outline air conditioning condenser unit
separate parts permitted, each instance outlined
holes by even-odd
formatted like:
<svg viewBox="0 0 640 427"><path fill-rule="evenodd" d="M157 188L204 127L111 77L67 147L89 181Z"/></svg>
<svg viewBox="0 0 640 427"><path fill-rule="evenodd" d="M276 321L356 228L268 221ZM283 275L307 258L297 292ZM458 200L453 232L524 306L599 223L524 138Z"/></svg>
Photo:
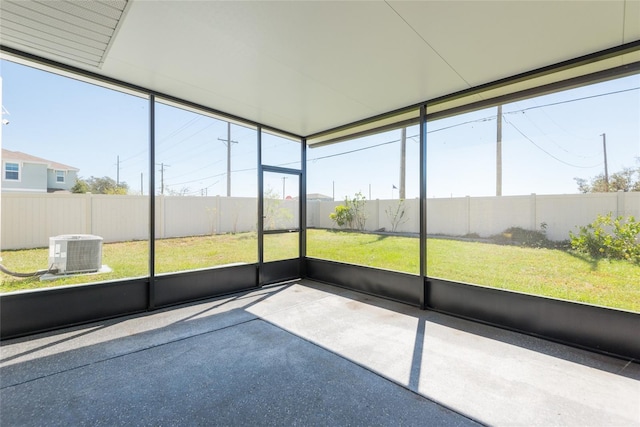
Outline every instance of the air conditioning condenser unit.
<svg viewBox="0 0 640 427"><path fill-rule="evenodd" d="M49 265L51 270L57 270L56 274L83 273L100 271L102 264L102 246L103 238L99 236L84 234L77 235L62 235L49 238Z"/></svg>

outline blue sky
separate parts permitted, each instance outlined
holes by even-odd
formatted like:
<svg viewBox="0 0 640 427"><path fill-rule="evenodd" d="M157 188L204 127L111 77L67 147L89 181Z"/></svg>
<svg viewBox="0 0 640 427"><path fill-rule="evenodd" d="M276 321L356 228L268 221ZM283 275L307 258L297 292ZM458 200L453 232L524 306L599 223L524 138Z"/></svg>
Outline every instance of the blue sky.
<svg viewBox="0 0 640 427"><path fill-rule="evenodd" d="M148 100L18 65L2 60L3 105L9 112L10 125L3 128L3 147L56 161L79 168L81 176L117 176L119 159L120 180L127 182L133 192L148 194ZM578 193L574 177L591 178L604 170L601 134L606 133L609 174L637 164L636 158L640 156L640 75L510 104L503 107L503 195ZM166 105L157 105L156 110L156 180L158 193L163 180L166 193L196 195L226 195L227 122ZM428 197L490 196L495 194L496 107L428 123ZM400 150L400 130L395 130L359 140L308 150L309 167L308 193L321 193L341 199L360 191L369 199L398 197ZM232 196L256 196L256 130L233 124L231 130ZM296 167L297 143L268 134L263 138L265 163ZM407 129L407 198L418 197L418 157L417 126ZM265 183L277 193L282 194L282 176L273 176ZM294 195L297 188L292 178L284 181L286 195Z"/></svg>
<svg viewBox="0 0 640 427"><path fill-rule="evenodd" d="M575 177L590 178L604 171L602 133L606 135L609 174L627 167L638 166L636 159L640 154L640 76L636 76L510 104L503 106L502 158L503 166L503 195L552 194L570 194L578 192ZM427 176L428 197L493 196L496 190L496 157L497 107L428 123ZM344 146L336 145L310 150L308 158L322 157L368 146L375 148L309 163L310 178L318 179L330 169L332 180L325 179L321 191L330 195L332 181L336 186L336 198L359 191L367 196L369 183L375 188L372 198L389 198L393 194L392 185L399 185L400 142L386 143L400 140L400 131L396 130L357 141ZM407 198L418 196L418 160L417 127L408 129L407 154Z"/></svg>

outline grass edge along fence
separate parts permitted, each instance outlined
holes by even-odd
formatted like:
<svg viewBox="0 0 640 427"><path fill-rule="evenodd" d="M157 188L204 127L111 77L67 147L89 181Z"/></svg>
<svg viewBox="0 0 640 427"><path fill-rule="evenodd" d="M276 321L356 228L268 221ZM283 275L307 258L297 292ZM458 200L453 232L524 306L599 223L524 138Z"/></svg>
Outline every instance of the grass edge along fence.
<svg viewBox="0 0 640 427"><path fill-rule="evenodd" d="M436 238L428 238L427 243L427 269L429 276L538 295L640 312L640 266L627 261L599 259L567 249L522 246L518 245ZM415 238L384 234L312 229L308 231L308 256L312 257L417 274L419 269L419 240ZM181 271L239 262L256 263L257 236L254 232L233 234L167 239L159 241L158 252L160 271ZM146 241L105 244L103 262L112 268L113 272L105 275L79 276L43 283L35 279L15 279L1 274L0 291L7 292L15 290L74 284L147 275L148 245ZM22 269L26 271L40 269L47 260L47 248L3 252L4 261L16 270ZM298 243L288 234L283 234L281 243L273 247L291 254L291 246Z"/></svg>

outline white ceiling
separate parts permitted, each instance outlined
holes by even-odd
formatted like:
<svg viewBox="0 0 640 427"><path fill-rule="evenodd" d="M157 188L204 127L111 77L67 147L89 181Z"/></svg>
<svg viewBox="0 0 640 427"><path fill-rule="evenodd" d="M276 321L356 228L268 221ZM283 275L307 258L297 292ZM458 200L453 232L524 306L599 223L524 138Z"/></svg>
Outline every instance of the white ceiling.
<svg viewBox="0 0 640 427"><path fill-rule="evenodd" d="M32 17L15 16L16 4L24 8L24 1L1 0L0 5L0 44L183 99L299 135L308 135L531 70L634 41L640 40L640 0L576 1L307 1L285 2L261 1L150 1L142 0L91 2L70 2L83 8L92 3L101 11L110 8L109 16L114 16L124 7L122 18L111 25L113 36L99 58L84 62L66 53L69 49L52 49L51 44L66 42L48 36L47 47L20 39L20 26L49 29ZM46 7L61 10L69 9L69 2L49 0ZM70 34L67 39L84 36Z"/></svg>

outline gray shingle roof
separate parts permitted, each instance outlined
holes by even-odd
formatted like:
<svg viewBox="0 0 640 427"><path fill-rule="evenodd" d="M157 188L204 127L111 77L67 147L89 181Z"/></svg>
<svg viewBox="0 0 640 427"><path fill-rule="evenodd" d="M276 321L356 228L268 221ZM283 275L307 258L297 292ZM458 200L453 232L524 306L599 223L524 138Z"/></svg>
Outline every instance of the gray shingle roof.
<svg viewBox="0 0 640 427"><path fill-rule="evenodd" d="M60 163L17 151L13 151L5 149L2 149L2 160L11 160L28 162L35 163L46 164L49 169L59 170L74 171L79 171L79 169L77 168Z"/></svg>

